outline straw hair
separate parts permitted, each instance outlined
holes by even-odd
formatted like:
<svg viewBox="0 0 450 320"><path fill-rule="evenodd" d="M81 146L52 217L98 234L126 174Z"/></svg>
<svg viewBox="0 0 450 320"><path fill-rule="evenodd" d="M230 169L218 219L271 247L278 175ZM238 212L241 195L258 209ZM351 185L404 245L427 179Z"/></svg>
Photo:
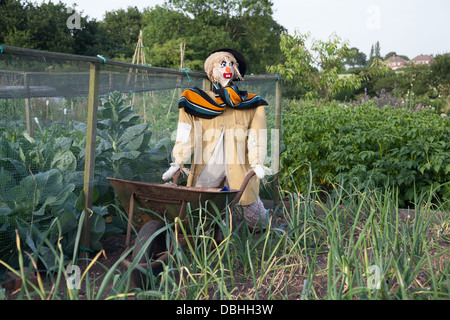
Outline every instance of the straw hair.
<svg viewBox="0 0 450 320"><path fill-rule="evenodd" d="M235 68L235 74L233 80L237 80L235 79L242 80L243 78L239 71L239 65L236 59L231 53L222 51L220 52L216 52L210 55L205 61L204 65L204 69L210 81L215 82L219 82L220 78L220 74L215 74L214 71L215 67L220 65L222 61L226 60L234 62Z"/></svg>

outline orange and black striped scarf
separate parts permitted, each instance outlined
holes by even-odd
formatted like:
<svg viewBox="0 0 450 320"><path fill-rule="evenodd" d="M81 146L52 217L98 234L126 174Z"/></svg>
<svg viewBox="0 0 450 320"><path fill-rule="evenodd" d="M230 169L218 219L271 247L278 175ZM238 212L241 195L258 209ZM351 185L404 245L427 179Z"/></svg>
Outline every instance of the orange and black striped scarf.
<svg viewBox="0 0 450 320"><path fill-rule="evenodd" d="M215 94L215 99L213 99L205 92L197 87L184 91L180 97L178 102L179 108L184 108L187 113L201 118L210 119L222 114L224 110L228 107L239 109L249 109L268 104L263 98L258 95L239 90L237 86L232 83L228 86L224 87L217 83L213 83L213 91Z"/></svg>

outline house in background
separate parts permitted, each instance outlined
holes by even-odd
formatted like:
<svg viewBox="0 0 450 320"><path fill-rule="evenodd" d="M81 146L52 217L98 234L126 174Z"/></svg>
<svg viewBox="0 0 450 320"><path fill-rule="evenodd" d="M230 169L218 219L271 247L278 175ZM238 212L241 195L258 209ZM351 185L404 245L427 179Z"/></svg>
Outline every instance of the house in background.
<svg viewBox="0 0 450 320"><path fill-rule="evenodd" d="M430 65L433 61L434 60L432 56L430 55L426 55L420 54L420 55L410 60L410 63L417 65Z"/></svg>
<svg viewBox="0 0 450 320"><path fill-rule="evenodd" d="M394 54L386 60L389 63L388 66L390 69L394 70L405 67L408 61L403 58L398 56Z"/></svg>
<svg viewBox="0 0 450 320"><path fill-rule="evenodd" d="M386 60L388 63L388 67L393 70L394 70L406 67L409 65L430 65L432 64L434 60L432 56L431 55L427 55L421 54L412 59L408 61L401 57L395 54Z"/></svg>

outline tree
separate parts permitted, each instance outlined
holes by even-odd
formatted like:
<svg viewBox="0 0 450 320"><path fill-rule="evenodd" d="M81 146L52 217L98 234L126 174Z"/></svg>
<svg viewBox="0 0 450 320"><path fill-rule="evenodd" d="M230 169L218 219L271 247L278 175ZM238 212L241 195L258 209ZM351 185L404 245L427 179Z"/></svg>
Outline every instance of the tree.
<svg viewBox="0 0 450 320"><path fill-rule="evenodd" d="M205 56L207 52L224 45L232 45L228 35L223 29L223 27L217 19L210 23L206 28L201 19L191 17L180 10L176 10L166 5L144 10L143 16L143 39L147 55L147 62L154 66L176 68L180 68L180 42L186 43L185 61L185 65L190 68L196 70L202 70Z"/></svg>
<svg viewBox="0 0 450 320"><path fill-rule="evenodd" d="M41 4L39 6L27 1L22 2L5 0L2 4L2 21L5 14L5 25L0 37L3 42L11 45L35 49L73 53L73 39L66 24L67 19L66 8L63 3L54 4L50 2Z"/></svg>
<svg viewBox="0 0 450 320"><path fill-rule="evenodd" d="M203 62L209 52L222 47L231 47L243 53L248 61L248 73L257 73L264 72L267 64L280 59L279 36L284 28L274 21L272 17L272 3L267 0L229 0L225 1L211 0L168 0L164 6L157 6L153 9L144 12L144 43L153 54L161 54L161 56L152 56L152 64L165 61L162 56L175 56L174 49L179 53L179 46L180 42L186 43L185 65L193 69L203 69ZM174 67L174 60L168 59L169 65L156 65L166 67Z"/></svg>
<svg viewBox="0 0 450 320"><path fill-rule="evenodd" d="M353 90L359 88L362 82L372 75L385 72L387 69L384 64L373 65L365 72L340 76L340 73L344 70L343 65L343 61L355 53L348 47L348 42L344 41L335 34L331 35L328 41L312 40L310 49L305 45L310 38L310 33L302 34L296 31L294 36L287 34L282 34L280 45L286 60L286 62L268 67L269 72L281 73L287 81L298 83L303 82L306 87L310 90L305 96L312 98L324 98L328 100L335 95L344 90Z"/></svg>
<svg viewBox="0 0 450 320"><path fill-rule="evenodd" d="M27 27L27 11L29 8L29 3L22 3L18 1L12 0L0 0L0 43L11 43L10 39L12 34L15 32L23 32Z"/></svg>
<svg viewBox="0 0 450 320"><path fill-rule="evenodd" d="M368 62L367 63L369 66L376 65L376 66L381 65L383 64L381 55L380 50L381 52L379 41L378 41L374 44L376 45L372 45Z"/></svg>
<svg viewBox="0 0 450 320"><path fill-rule="evenodd" d="M406 60L407 61L411 60L406 56L404 55L397 55L397 53L395 52L389 52L389 53L385 55L384 60L388 60L390 57L394 56L394 55L402 58Z"/></svg>
<svg viewBox="0 0 450 320"><path fill-rule="evenodd" d="M374 47L374 56L378 58L381 58L380 47L379 41L377 41Z"/></svg>
<svg viewBox="0 0 450 320"><path fill-rule="evenodd" d="M362 67L366 65L367 63L367 55L362 52L360 52L358 48L353 47L353 48L349 49L354 53L345 58L344 63L344 64L349 66L353 68L357 66Z"/></svg>
<svg viewBox="0 0 450 320"><path fill-rule="evenodd" d="M108 43L108 37L105 30L101 27L100 23L94 19L89 21L86 17L81 16L81 25L80 29L73 29L71 33L74 40L73 47L73 52L80 55L95 56L99 54L104 55L108 57L106 44Z"/></svg>
<svg viewBox="0 0 450 320"><path fill-rule="evenodd" d="M448 52L447 54L439 55L435 57L434 61L431 65L431 72L432 72L431 76L433 83L439 89L441 96L448 97L450 94L450 55Z"/></svg>
<svg viewBox="0 0 450 320"><path fill-rule="evenodd" d="M95 20L89 20L89 17L77 12L80 17L80 24L79 28L69 29L67 25L67 20L70 14L66 5L60 2L56 4L49 2L38 5L27 1L0 0L0 43L27 48L85 55L96 55L105 51L104 46L106 35L99 27L99 23Z"/></svg>
<svg viewBox="0 0 450 320"><path fill-rule="evenodd" d="M191 23L191 18L182 12L175 11L166 5L145 9L143 13L143 40L145 48L147 63L153 66L173 68L177 69L180 68L180 44L188 42L188 30ZM186 63L191 69L200 69L203 64L199 61L193 61L189 52Z"/></svg>
<svg viewBox="0 0 450 320"><path fill-rule="evenodd" d="M268 0L168 0L168 2L172 7L183 11L184 12L191 14L196 17L203 16L208 16L211 18L215 18L217 13L220 16L229 18L234 17L245 17L256 16L273 15L272 5L274 4ZM232 25L226 26L232 28Z"/></svg>
<svg viewBox="0 0 450 320"><path fill-rule="evenodd" d="M142 14L137 7L128 7L127 10L121 9L114 11L106 12L104 20L99 25L105 30L106 38L104 57L126 60L131 62L142 25Z"/></svg>
<svg viewBox="0 0 450 320"><path fill-rule="evenodd" d="M142 20L143 28L143 37L144 45L150 47L156 44L161 44L170 39L177 38L181 38L186 35L191 19L184 13L172 10L166 6L161 6L157 5L153 8L144 9Z"/></svg>

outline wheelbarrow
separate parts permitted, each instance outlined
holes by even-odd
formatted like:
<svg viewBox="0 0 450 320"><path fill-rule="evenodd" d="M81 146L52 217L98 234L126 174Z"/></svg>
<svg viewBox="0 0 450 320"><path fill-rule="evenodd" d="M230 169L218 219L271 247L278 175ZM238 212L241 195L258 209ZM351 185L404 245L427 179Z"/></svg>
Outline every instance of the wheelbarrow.
<svg viewBox="0 0 450 320"><path fill-rule="evenodd" d="M127 248L123 251L122 256L134 246L130 260L126 256L121 263L123 267L129 268L145 242L160 229L165 226L164 218L171 223L178 217L182 223L187 224L190 219L186 216L188 203L192 212L202 206L204 207L213 202L220 212L224 211L229 204L232 208L237 205L249 181L255 173L252 169L245 177L239 190L233 189L207 188L179 186L178 181L180 171L176 172L173 178L173 182L163 184L133 181L111 178L107 178L112 185L128 216L128 221L125 244ZM149 267L148 262L153 270L157 270L166 261L173 250L174 245L170 244L169 250L167 250L163 233L159 233L147 248L147 254L150 260L146 260L144 255L137 265L145 270ZM130 243L132 225L140 228L137 237L134 242ZM180 237L179 241L183 247L188 239ZM180 228L177 223L174 228Z"/></svg>

